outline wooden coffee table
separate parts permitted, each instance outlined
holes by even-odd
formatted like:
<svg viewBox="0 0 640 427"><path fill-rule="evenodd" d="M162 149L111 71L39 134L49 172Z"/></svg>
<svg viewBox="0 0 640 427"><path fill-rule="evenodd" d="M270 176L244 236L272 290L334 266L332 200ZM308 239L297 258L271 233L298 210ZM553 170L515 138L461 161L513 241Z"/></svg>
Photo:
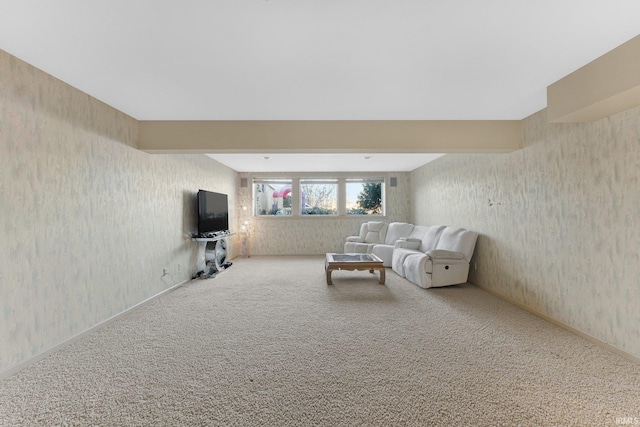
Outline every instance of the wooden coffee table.
<svg viewBox="0 0 640 427"><path fill-rule="evenodd" d="M331 274L332 270L369 270L372 274L375 270L379 271L379 284L385 284L385 270L382 260L373 254L343 253L327 253L326 256L325 266L327 285L332 285Z"/></svg>

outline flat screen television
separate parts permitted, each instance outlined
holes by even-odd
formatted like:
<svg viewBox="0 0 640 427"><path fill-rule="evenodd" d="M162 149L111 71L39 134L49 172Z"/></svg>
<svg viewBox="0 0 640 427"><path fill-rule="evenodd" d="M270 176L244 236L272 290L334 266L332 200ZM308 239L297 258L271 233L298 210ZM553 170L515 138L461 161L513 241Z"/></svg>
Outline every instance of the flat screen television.
<svg viewBox="0 0 640 427"><path fill-rule="evenodd" d="M228 196L224 194L202 190L199 190L197 195L198 207L198 235L205 237L222 231L227 232L229 228L228 216Z"/></svg>

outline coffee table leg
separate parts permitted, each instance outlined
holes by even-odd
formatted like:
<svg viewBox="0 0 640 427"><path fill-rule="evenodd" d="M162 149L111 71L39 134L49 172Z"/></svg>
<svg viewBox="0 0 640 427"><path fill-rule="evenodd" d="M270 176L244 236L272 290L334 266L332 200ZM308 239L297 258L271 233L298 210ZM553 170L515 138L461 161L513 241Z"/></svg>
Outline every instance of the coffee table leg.
<svg viewBox="0 0 640 427"><path fill-rule="evenodd" d="M381 268L379 271L380 274L379 283L380 284L384 285L385 283L386 276L386 272L384 268Z"/></svg>
<svg viewBox="0 0 640 427"><path fill-rule="evenodd" d="M332 269L331 269L327 267L326 270L326 277L327 285L332 285L331 275Z"/></svg>

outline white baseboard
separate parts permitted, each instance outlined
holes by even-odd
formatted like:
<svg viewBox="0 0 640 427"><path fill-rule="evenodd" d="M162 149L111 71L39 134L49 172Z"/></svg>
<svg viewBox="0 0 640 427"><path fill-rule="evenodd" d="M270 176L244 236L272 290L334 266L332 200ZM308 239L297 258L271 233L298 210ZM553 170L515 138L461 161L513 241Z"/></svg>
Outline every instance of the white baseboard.
<svg viewBox="0 0 640 427"><path fill-rule="evenodd" d="M481 285L469 283L495 296L519 307L539 317L591 342L608 350L628 360L637 364L640 364L640 357L636 356L610 344L575 328L544 313L527 306L509 297L503 295L493 290Z"/></svg>
<svg viewBox="0 0 640 427"><path fill-rule="evenodd" d="M66 340L59 344L42 352L35 356L8 369L0 373L0 380L7 378L52 354L70 345L88 334L93 332L109 324L124 315L165 294L173 291L192 280L188 279L173 286L155 295L150 297L115 315Z"/></svg>

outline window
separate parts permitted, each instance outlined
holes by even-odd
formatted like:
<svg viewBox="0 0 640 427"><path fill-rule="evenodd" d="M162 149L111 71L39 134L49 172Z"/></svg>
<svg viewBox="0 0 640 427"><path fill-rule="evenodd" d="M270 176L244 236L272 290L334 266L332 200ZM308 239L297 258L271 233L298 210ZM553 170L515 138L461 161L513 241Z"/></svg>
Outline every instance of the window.
<svg viewBox="0 0 640 427"><path fill-rule="evenodd" d="M253 178L253 216L260 216L353 216L357 215L372 216L385 216L385 177L341 177L335 178L329 175L323 178L324 174L311 178L300 178L295 176L290 178Z"/></svg>
<svg viewBox="0 0 640 427"><path fill-rule="evenodd" d="M345 184L346 188L346 215L383 215L382 199L384 179L380 178L374 179L347 179Z"/></svg>
<svg viewBox="0 0 640 427"><path fill-rule="evenodd" d="M338 179L300 179L300 195L301 207L300 211L302 215L337 215L338 183Z"/></svg>
<svg viewBox="0 0 640 427"><path fill-rule="evenodd" d="M254 216L283 215L291 215L292 199L291 201L292 179L253 179L254 203Z"/></svg>

